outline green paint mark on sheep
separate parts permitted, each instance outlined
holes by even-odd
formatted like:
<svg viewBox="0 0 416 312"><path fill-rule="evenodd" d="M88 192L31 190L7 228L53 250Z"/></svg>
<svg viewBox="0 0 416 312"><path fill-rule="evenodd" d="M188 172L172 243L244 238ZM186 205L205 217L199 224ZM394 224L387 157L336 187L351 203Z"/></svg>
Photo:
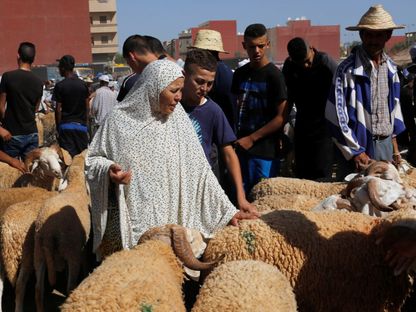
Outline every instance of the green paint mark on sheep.
<svg viewBox="0 0 416 312"><path fill-rule="evenodd" d="M153 308L151 304L141 304L141 312L153 312Z"/></svg>
<svg viewBox="0 0 416 312"><path fill-rule="evenodd" d="M255 245L255 234L249 231L243 231L241 234L241 235L245 241L247 249L250 254L253 254L255 250L256 246Z"/></svg>

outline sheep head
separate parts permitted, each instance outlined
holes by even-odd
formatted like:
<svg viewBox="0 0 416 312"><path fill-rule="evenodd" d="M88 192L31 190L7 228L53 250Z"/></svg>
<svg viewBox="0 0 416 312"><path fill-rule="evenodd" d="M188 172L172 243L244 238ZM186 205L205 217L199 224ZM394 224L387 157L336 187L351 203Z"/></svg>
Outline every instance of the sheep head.
<svg viewBox="0 0 416 312"><path fill-rule="evenodd" d="M177 257L187 268L200 271L212 269L217 262L201 262L196 258L201 255L205 249L206 245L201 234L195 230L172 224L169 224L164 226L153 228L145 232L140 238L138 244L142 243L147 240L152 239L160 240L166 243L172 247Z"/></svg>
<svg viewBox="0 0 416 312"><path fill-rule="evenodd" d="M33 173L37 171L42 176L47 176L59 178L63 178L63 173L67 166L68 160L65 161L63 153L61 149L58 145L55 144L49 147L44 147L35 149L29 153L26 157L25 162L26 167L29 172Z"/></svg>
<svg viewBox="0 0 416 312"><path fill-rule="evenodd" d="M392 180L402 184L402 180L401 180L399 172L395 166L389 162L383 161L372 161L364 170L364 175L369 176L374 176L387 180Z"/></svg>

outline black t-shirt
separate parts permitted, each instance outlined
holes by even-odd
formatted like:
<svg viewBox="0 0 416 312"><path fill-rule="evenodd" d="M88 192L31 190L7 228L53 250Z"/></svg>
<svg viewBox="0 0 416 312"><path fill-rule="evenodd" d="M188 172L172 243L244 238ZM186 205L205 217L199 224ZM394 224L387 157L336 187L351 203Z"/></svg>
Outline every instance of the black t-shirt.
<svg viewBox="0 0 416 312"><path fill-rule="evenodd" d="M57 103L61 103L61 123L76 122L83 124L86 124L87 109L86 108L86 100L89 95L89 91L87 86L85 82L78 78L78 77L74 75L65 79L57 83L54 89L53 98Z"/></svg>
<svg viewBox="0 0 416 312"><path fill-rule="evenodd" d="M288 92L288 100L290 104L295 103L297 111L296 116L296 124L295 129L296 133L301 133L303 137L320 137L327 134L325 114L325 109L328 95L331 87L333 76L338 65L325 53L314 50L315 54L311 68L305 69L295 64L289 58L285 62L282 71L284 75Z"/></svg>
<svg viewBox="0 0 416 312"><path fill-rule="evenodd" d="M36 105L41 98L43 93L43 83L35 74L30 71L19 69L13 71L7 72L3 74L0 85L0 93L6 93L6 99L7 105L3 122L3 127L7 129L13 136L18 135L25 135L33 133L37 133L37 129L35 119L35 113Z"/></svg>
<svg viewBox="0 0 416 312"><path fill-rule="evenodd" d="M237 124L237 138L247 136L261 128L273 119L277 113L277 104L283 100L287 100L287 93L283 75L277 67L272 63L266 65L259 69L254 69L250 67L250 62L235 71L232 84L232 92L242 99L243 104L239 109ZM248 152L252 155L261 157L276 158L279 150L278 131L256 142Z"/></svg>
<svg viewBox="0 0 416 312"><path fill-rule="evenodd" d="M132 73L134 74L131 74L124 79L122 85L120 89L117 97L117 101L120 102L123 100L135 83L139 77L140 75L136 73Z"/></svg>

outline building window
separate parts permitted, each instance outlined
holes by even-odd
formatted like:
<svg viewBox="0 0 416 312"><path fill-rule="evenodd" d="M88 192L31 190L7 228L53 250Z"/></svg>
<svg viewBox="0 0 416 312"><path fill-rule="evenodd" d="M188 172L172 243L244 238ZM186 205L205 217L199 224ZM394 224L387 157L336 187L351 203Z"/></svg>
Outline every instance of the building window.
<svg viewBox="0 0 416 312"><path fill-rule="evenodd" d="M94 43L94 39L95 38L91 37L91 45L94 46L95 42Z"/></svg>
<svg viewBox="0 0 416 312"><path fill-rule="evenodd" d="M106 24L107 22L107 16L101 16L99 17L100 21L100 24Z"/></svg>
<svg viewBox="0 0 416 312"><path fill-rule="evenodd" d="M108 44L108 36L101 36L101 43L104 44Z"/></svg>

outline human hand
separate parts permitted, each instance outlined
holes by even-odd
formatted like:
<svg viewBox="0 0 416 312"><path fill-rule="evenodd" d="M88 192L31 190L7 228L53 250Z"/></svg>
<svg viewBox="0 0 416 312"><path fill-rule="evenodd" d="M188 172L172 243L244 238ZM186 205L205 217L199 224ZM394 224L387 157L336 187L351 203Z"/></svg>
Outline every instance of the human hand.
<svg viewBox="0 0 416 312"><path fill-rule="evenodd" d="M0 136L5 142L10 140L12 137L11 133L6 129L2 127L0 127Z"/></svg>
<svg viewBox="0 0 416 312"><path fill-rule="evenodd" d="M229 224L233 225L234 226L238 226L240 220L251 219L257 219L258 217L252 213L246 212L240 210L240 211L237 212L230 221Z"/></svg>
<svg viewBox="0 0 416 312"><path fill-rule="evenodd" d="M21 172L24 173L28 172L28 171L24 163L20 160L16 158L12 158L10 162L9 161L9 165L17 169Z"/></svg>
<svg viewBox="0 0 416 312"><path fill-rule="evenodd" d="M364 152L363 152L360 154L355 156L353 159L355 163L356 168L358 171L362 169L362 167L366 167L370 162L371 160L369 156Z"/></svg>
<svg viewBox="0 0 416 312"><path fill-rule="evenodd" d="M243 199L238 202L238 207L241 211L249 213L256 216L257 217L261 216L260 215L257 210L255 205L249 202L245 199Z"/></svg>
<svg viewBox="0 0 416 312"><path fill-rule="evenodd" d="M235 141L234 145L247 151L248 150L254 145L254 140L250 137L252 136L246 136L241 138L236 141Z"/></svg>
<svg viewBox="0 0 416 312"><path fill-rule="evenodd" d="M125 171L123 171L121 166L118 164L112 164L109 168L109 175L112 182L118 184L129 184L131 179L131 170Z"/></svg>
<svg viewBox="0 0 416 312"><path fill-rule="evenodd" d="M400 153L394 153L393 156L393 164L397 167L399 166L402 160L401 155Z"/></svg>

